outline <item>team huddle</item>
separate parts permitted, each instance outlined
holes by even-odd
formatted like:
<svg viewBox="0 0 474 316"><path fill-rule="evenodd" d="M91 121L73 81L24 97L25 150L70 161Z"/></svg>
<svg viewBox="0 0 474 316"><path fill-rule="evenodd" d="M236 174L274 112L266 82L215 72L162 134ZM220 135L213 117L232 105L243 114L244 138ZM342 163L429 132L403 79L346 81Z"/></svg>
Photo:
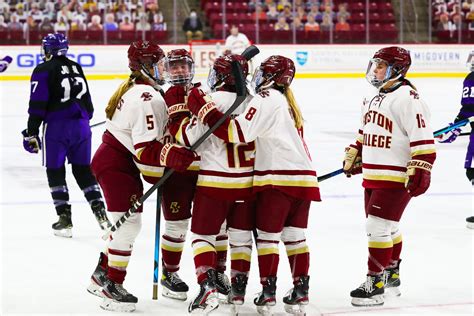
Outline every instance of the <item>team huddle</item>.
<svg viewBox="0 0 474 316"><path fill-rule="evenodd" d="M65 157L72 165L73 173L103 230L117 222L143 194L143 180L155 185L168 169L176 170L159 189L165 229L160 241L162 263L161 282L163 296L185 301L189 287L178 275L184 243L190 234L199 291L187 306L190 313L210 313L225 301L237 312L238 306L244 304L253 248L257 249L261 291L253 302L260 314L269 314L276 301L279 242L283 241L291 269L293 286L283 298L287 313L304 313L304 306L309 303L309 277L310 254L305 235L311 202L321 201L316 173L303 137L303 116L290 87L295 75L295 66L291 59L278 55L269 56L256 68L249 86L240 81L249 75L249 61L245 55L229 54L218 57L211 67L207 81L210 92L194 81L194 61L186 49L176 49L165 53L155 42L134 41L128 49L129 78L119 86L108 102L102 142L91 160L91 132L89 124L93 109L87 83L80 66L66 58L68 42L62 34L50 34L42 41L45 62L37 67L32 75L28 127L23 133L25 149L31 152L43 151L49 184L59 219L52 227L56 235L72 237L71 209L65 178ZM350 294L354 306L383 305L384 294L400 295L399 267L402 242L399 221L411 198L422 194L429 188L431 168L436 158L435 146L428 108L413 85L405 77L411 63L409 52L399 47L387 47L378 51L368 64L367 79L377 89L363 100L360 131L356 141L346 148L342 171L349 177L362 172L365 195L365 207L369 254L367 280ZM139 300L123 287L134 243L142 225L142 209L138 208L109 238L92 275L88 291L102 298L101 308L113 311L134 311ZM254 91L238 105L239 87L243 86ZM218 126L193 152L190 148L211 128ZM106 216L99 186L103 193L108 212ZM228 251L230 255L230 272L226 266ZM239 106L229 115L225 112L235 105ZM43 142L38 136L43 122ZM235 64L241 73L236 77Z"/></svg>

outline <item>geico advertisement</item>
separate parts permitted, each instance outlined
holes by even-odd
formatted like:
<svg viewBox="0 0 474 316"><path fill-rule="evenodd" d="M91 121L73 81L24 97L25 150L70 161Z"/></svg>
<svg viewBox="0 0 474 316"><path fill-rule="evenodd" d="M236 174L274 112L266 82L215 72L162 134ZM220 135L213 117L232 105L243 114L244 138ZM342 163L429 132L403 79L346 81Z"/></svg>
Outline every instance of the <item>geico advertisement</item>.
<svg viewBox="0 0 474 316"><path fill-rule="evenodd" d="M257 45L262 52L254 58L253 65L255 67L268 56L277 53L294 60L298 72L308 73L334 73L347 72L364 73L369 60L377 50L387 45L280 45L279 45ZM465 72L467 58L472 48L470 45L401 45L410 51L412 59L411 72ZM129 74L127 54L128 45L104 46L70 46L67 56L81 65L86 74ZM12 61L7 70L0 75L1 76L30 74L36 65L42 62L39 45L37 46L1 46L0 51L0 58L4 56L12 56ZM193 52L197 72L207 72L214 59L214 46L198 47ZM185 45L175 46L161 46L165 52L178 48L189 48Z"/></svg>
<svg viewBox="0 0 474 316"><path fill-rule="evenodd" d="M98 46L71 46L68 51L67 57L79 63L83 68L85 73L115 73L119 74L128 72L127 46L116 46L112 47ZM43 62L40 52L40 45L36 46L5 46L1 47L1 56L7 55L12 57L12 61L7 70L4 74L30 74L37 65Z"/></svg>

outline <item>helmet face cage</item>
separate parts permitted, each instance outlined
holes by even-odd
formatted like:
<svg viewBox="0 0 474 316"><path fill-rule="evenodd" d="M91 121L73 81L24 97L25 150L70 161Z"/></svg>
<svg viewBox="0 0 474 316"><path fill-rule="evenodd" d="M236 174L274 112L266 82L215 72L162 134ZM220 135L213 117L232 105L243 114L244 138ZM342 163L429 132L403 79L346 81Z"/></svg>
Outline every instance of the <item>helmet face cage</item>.
<svg viewBox="0 0 474 316"><path fill-rule="evenodd" d="M53 34L49 34L45 36L42 40L40 51L41 58L45 61L50 60L54 56L65 56L69 47L68 44L68 40L64 34L58 33Z"/></svg>
<svg viewBox="0 0 474 316"><path fill-rule="evenodd" d="M252 85L256 93L273 85L276 85L280 87L286 87L290 86L295 74L295 68L294 64L292 60L283 56L273 55L266 59L262 63L256 70L252 79Z"/></svg>
<svg viewBox="0 0 474 316"><path fill-rule="evenodd" d="M368 67L366 73L366 77L367 81L373 85L374 87L378 88L380 87L389 80L392 76L392 71L391 66L389 66L387 62L379 58L374 58L369 61ZM381 71L379 68L381 64L383 64L387 66L385 70L385 73L383 78L377 78L376 73L375 75L375 70Z"/></svg>
<svg viewBox="0 0 474 316"><path fill-rule="evenodd" d="M213 67L211 68L210 68L208 76L207 83L210 89L213 91L216 89L217 83L217 75L216 71Z"/></svg>
<svg viewBox="0 0 474 316"><path fill-rule="evenodd" d="M254 72L251 83L251 87L254 89L255 93L259 93L261 89L269 87L270 85L274 83L271 81L271 78L265 79L264 75L264 71L262 67L258 67ZM264 86L263 85L263 84L268 81L268 85Z"/></svg>
<svg viewBox="0 0 474 316"><path fill-rule="evenodd" d="M225 55L217 58L209 72L207 83L211 90L215 91L216 89L221 87L225 85L234 86L235 84L235 80L232 74L232 62L235 61L239 62L242 72L244 79L248 74L248 64L247 60L243 57L239 55Z"/></svg>
<svg viewBox="0 0 474 316"><path fill-rule="evenodd" d="M175 50L170 52L164 61L165 74L165 78L167 82L173 85L186 85L192 82L195 72L194 66L194 62L192 58L187 51L181 49L179 50Z"/></svg>
<svg viewBox="0 0 474 316"><path fill-rule="evenodd" d="M393 81L405 76L411 64L411 58L409 52L403 48L394 46L395 47L389 47L383 48L376 52L373 57L369 62L366 74L366 80L377 88L379 88L389 81ZM384 78L376 78L375 71L380 65L383 62L387 67L385 73Z"/></svg>
<svg viewBox="0 0 474 316"><path fill-rule="evenodd" d="M471 72L473 72L474 70L474 51L471 51L468 57L466 62L468 67Z"/></svg>

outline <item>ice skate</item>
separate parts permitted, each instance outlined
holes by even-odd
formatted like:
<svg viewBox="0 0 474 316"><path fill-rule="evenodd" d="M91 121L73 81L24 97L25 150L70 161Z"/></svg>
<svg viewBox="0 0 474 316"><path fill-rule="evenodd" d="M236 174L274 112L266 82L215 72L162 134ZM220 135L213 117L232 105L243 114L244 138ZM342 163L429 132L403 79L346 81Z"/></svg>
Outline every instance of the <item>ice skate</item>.
<svg viewBox="0 0 474 316"><path fill-rule="evenodd" d="M309 276L300 276L297 283L295 284L293 288L289 290L283 300L285 304L285 311L288 313L298 315L305 315L305 307L309 302L308 294L309 286Z"/></svg>
<svg viewBox="0 0 474 316"><path fill-rule="evenodd" d="M103 202L101 201L95 201L91 203L91 208L96 219L100 226L102 230L107 230L113 226L111 224L107 217L105 207Z"/></svg>
<svg viewBox="0 0 474 316"><path fill-rule="evenodd" d="M378 275L374 276L368 275L366 281L360 285L357 289L353 290L350 294L352 298L351 304L356 307L367 306L374 306L383 305L384 303L383 297L384 291L383 275Z"/></svg>
<svg viewBox="0 0 474 316"><path fill-rule="evenodd" d="M136 309L135 305L138 301L137 297L129 293L124 289L122 284L117 283L107 278L105 278L102 290L104 297L103 301L100 306L104 310L120 312L131 312Z"/></svg>
<svg viewBox="0 0 474 316"><path fill-rule="evenodd" d="M276 297L275 299L276 291L276 283L277 277L268 277L265 284L263 286L262 293L261 291L255 299L254 298L254 303L257 307L257 312L262 315L273 315L272 309L276 304Z"/></svg>
<svg viewBox="0 0 474 316"><path fill-rule="evenodd" d="M227 276L224 272L217 272L216 276L216 280L215 283L217 292L217 296L221 304L222 303L226 304L228 303L227 298L228 295L231 289L231 286L229 280Z"/></svg>
<svg viewBox="0 0 474 316"><path fill-rule="evenodd" d="M467 228L474 229L474 216L473 216L466 218L467 226Z"/></svg>
<svg viewBox="0 0 474 316"><path fill-rule="evenodd" d="M71 207L68 205L67 207L61 215L59 215L59 219L56 223L52 224L52 228L55 236L70 238L72 237L72 229L73 225L71 219Z"/></svg>
<svg viewBox="0 0 474 316"><path fill-rule="evenodd" d="M91 282L87 289L88 292L96 296L100 297L104 297L102 290L103 285L106 278L106 270L102 266L103 261L107 259L105 254L101 252L98 264L95 270L91 276Z"/></svg>
<svg viewBox="0 0 474 316"><path fill-rule="evenodd" d="M246 288L248 280L248 278L246 274L241 273L236 275L234 283L232 281L231 289L227 297L228 302L231 306L232 314L237 315L240 306L244 304Z"/></svg>
<svg viewBox="0 0 474 316"><path fill-rule="evenodd" d="M200 285L200 290L198 294L190 304L188 308L188 312L194 314L201 314L206 315L219 307L219 302L217 296L217 292L215 283L216 275L216 271L210 268L206 273L207 277Z"/></svg>
<svg viewBox="0 0 474 316"><path fill-rule="evenodd" d="M163 269L162 274L161 281L160 281L163 288L162 293L164 297L185 301L187 298L187 293L189 289L188 285L183 281L180 278L177 272L169 272L163 265Z"/></svg>
<svg viewBox="0 0 474 316"><path fill-rule="evenodd" d="M397 263L395 267L388 268L384 270L384 284L385 290L384 297L389 297L400 296L401 294L399 287L401 283L399 276L399 268L401 260L401 258Z"/></svg>

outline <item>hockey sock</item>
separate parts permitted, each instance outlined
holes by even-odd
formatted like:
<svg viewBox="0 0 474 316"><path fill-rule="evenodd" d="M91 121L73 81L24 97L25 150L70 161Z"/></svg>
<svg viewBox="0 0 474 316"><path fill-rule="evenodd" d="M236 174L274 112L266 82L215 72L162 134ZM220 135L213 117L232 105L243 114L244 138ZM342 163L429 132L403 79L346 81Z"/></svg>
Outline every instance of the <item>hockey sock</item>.
<svg viewBox="0 0 474 316"><path fill-rule="evenodd" d="M305 230L304 228L288 226L285 226L282 232L281 239L284 243L293 277L294 283L298 282L300 276L308 276L310 255L309 254L309 249L306 243Z"/></svg>
<svg viewBox="0 0 474 316"><path fill-rule="evenodd" d="M96 180L92 174L89 166L73 164L72 167L72 171L77 183L83 192L86 199L91 205L95 201L102 201L102 196L98 185Z"/></svg>
<svg viewBox="0 0 474 316"><path fill-rule="evenodd" d="M51 194L57 214L58 215L64 214L65 210L69 208L69 198L68 189L65 178L65 168L64 166L61 168L47 168L46 170L48 182L50 189Z"/></svg>
<svg viewBox="0 0 474 316"><path fill-rule="evenodd" d="M107 277L111 280L119 284L123 284L126 274L126 269L128 265L132 251L126 251L109 248L108 251L108 266Z"/></svg>
<svg viewBox="0 0 474 316"><path fill-rule="evenodd" d="M164 267L170 272L175 272L179 270L179 266L185 241L185 238L175 238L168 236L166 234L162 236L161 243L161 249Z"/></svg>
<svg viewBox="0 0 474 316"><path fill-rule="evenodd" d="M393 243L391 235L391 230L392 222L388 220L372 215L368 215L366 225L366 229L368 237L368 247L369 251L368 266L368 275L376 275L382 273L385 267L387 267L392 257Z"/></svg>
<svg viewBox="0 0 474 316"><path fill-rule="evenodd" d="M269 233L259 230L258 231L257 247L260 278L261 285L265 285L268 277L276 277L278 268L279 260L279 254L278 245L280 238L281 233Z"/></svg>
<svg viewBox="0 0 474 316"><path fill-rule="evenodd" d="M392 233L391 238L392 236L393 248L390 265L396 264L399 261L401 252L402 250L402 236L399 230L395 231L397 232Z"/></svg>
<svg viewBox="0 0 474 316"><path fill-rule="evenodd" d="M217 261L217 265L216 270L219 272L225 272L226 268L227 255L228 245L228 238L227 234L221 234L216 237L216 241Z"/></svg>
<svg viewBox="0 0 474 316"><path fill-rule="evenodd" d="M207 278L206 272L210 269L216 269L217 261L217 256L215 247L214 243L216 238L215 235L205 235L193 234L192 240L192 244L197 280L199 284Z"/></svg>
<svg viewBox="0 0 474 316"><path fill-rule="evenodd" d="M285 242L286 250L293 278L295 285L299 281L299 277L308 275L310 256L308 247L305 240L300 241L290 242Z"/></svg>
<svg viewBox="0 0 474 316"><path fill-rule="evenodd" d="M252 232L250 231L229 228L229 239L231 262L231 281L235 283L235 276L239 274L243 274L248 275L250 268L251 261L252 243Z"/></svg>

